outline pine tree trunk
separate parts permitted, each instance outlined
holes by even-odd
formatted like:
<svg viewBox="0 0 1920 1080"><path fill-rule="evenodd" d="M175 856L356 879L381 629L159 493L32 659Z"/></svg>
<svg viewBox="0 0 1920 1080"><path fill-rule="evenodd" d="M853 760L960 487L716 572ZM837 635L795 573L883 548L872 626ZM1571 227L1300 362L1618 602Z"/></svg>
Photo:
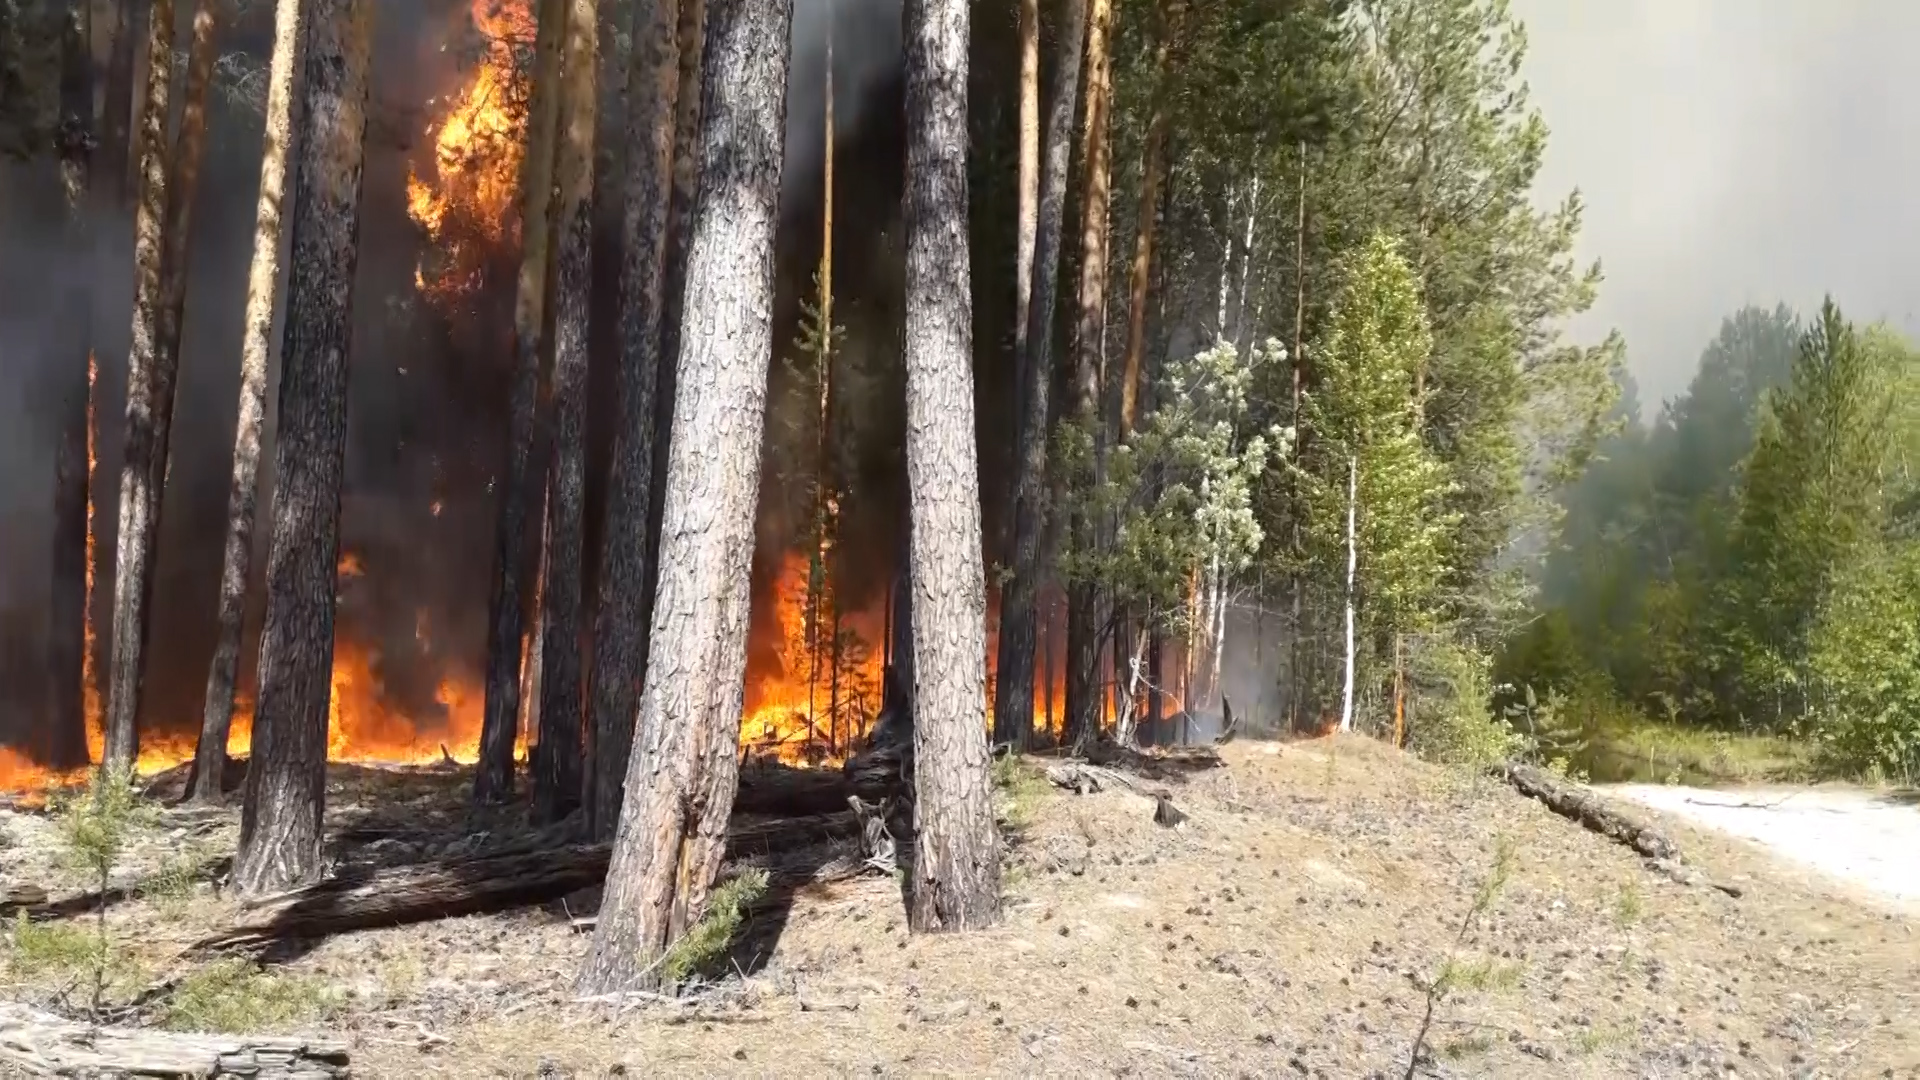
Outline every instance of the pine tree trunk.
<svg viewBox="0 0 1920 1080"><path fill-rule="evenodd" d="M1016 424L1026 414L1019 396L1025 392L1024 366L1027 362L1028 320L1035 271L1034 256L1039 226L1041 167L1040 58L1039 0L1019 0L1018 30L1020 53L1019 135L1016 254L1015 343L1016 367Z"/></svg>
<svg viewBox="0 0 1920 1080"><path fill-rule="evenodd" d="M277 0L254 243L244 320L240 386L215 649L209 670L202 726L194 761L190 798L201 803L217 802L222 798L224 765L234 705L255 526L261 434L264 425L267 373L283 237L281 208L292 129L293 82L300 44L302 0Z"/></svg>
<svg viewBox="0 0 1920 1080"><path fill-rule="evenodd" d="M149 0L114 0L114 14L105 84L100 147L102 154L96 166L93 182L104 197L102 206L123 206L129 195L129 160L133 95L136 60L136 44L146 33Z"/></svg>
<svg viewBox="0 0 1920 1080"><path fill-rule="evenodd" d="M1112 0L1092 0L1087 33L1087 100L1084 114L1081 249L1077 328L1071 383L1073 398L1070 415L1094 441L1094 482L1102 475L1106 438L1100 408L1102 386L1100 354L1107 269L1108 213L1110 199L1108 126L1111 97L1109 39L1112 23ZM1098 735L1102 709L1099 672L1100 636L1105 619L1103 590L1093 581L1070 582L1068 616L1067 735L1075 744L1084 746ZM1073 532L1076 544L1084 549L1099 542L1100 523L1084 512L1076 515Z"/></svg>
<svg viewBox="0 0 1920 1080"><path fill-rule="evenodd" d="M597 0L569 0L558 171L559 199L555 289L554 356L551 383L552 446L547 507L548 554L540 722L541 767L534 776L535 820L556 821L578 807L584 793L583 766L584 721L581 648L583 527L585 474L585 409L591 281L593 156L596 97Z"/></svg>
<svg viewBox="0 0 1920 1080"><path fill-rule="evenodd" d="M676 403L677 368L685 289L686 264L701 151L702 103L701 81L705 48L706 0L680 0L678 42L678 85L676 97L671 196L669 202L662 289L659 364L656 378L652 491L664 492L671 449L672 416ZM656 495L650 502L645 538L646 566L658 568L662 533L664 500ZM657 569L646 576L642 608L640 661L636 669L644 675L657 579Z"/></svg>
<svg viewBox="0 0 1920 1080"><path fill-rule="evenodd" d="M1159 195L1166 164L1166 148L1171 118L1171 68L1175 38L1181 33L1186 11L1184 0L1162 0L1158 41L1154 53L1154 96L1146 139L1139 196L1135 245L1130 270L1128 333L1120 392L1119 435L1123 441L1134 431L1140 394L1146 332L1146 317L1152 283L1156 235L1161 202Z"/></svg>
<svg viewBox="0 0 1920 1080"><path fill-rule="evenodd" d="M126 409L127 430L123 450L107 710L102 766L114 774L132 769L137 753L137 722L142 684L151 565L157 540L158 493L151 484L155 471L164 472L166 426L172 393L171 381L161 382L158 366L168 174L166 133L173 45L172 0L153 0L148 45L149 76L140 120L139 143L140 180L134 239L135 284Z"/></svg>
<svg viewBox="0 0 1920 1080"><path fill-rule="evenodd" d="M617 380L619 424L614 439L594 638L589 729L592 734L590 825L594 840L610 840L619 814L643 671L647 584L646 533L652 500L655 396L660 359L661 299L677 97L679 0L634 3L632 58L628 74L622 264L619 283L620 357Z"/></svg>
<svg viewBox="0 0 1920 1080"><path fill-rule="evenodd" d="M585 994L658 983L657 958L701 913L721 864L737 775L736 750L744 687L754 516L758 495L768 367L773 347L774 239L778 221L792 0L713 0L702 90L701 192L687 256L684 330L673 421L657 591L639 723L600 916L579 986Z"/></svg>
<svg viewBox="0 0 1920 1080"><path fill-rule="evenodd" d="M521 252L514 319L514 361L503 472L500 484L490 596L483 722L473 797L478 804L504 802L513 791L515 725L521 711L519 696L524 619L523 577L526 561L530 462L539 392L541 356L549 273L549 240L556 138L562 93L559 83L566 14L564 0L539 0L535 67L532 76L526 153L520 178Z"/></svg>
<svg viewBox="0 0 1920 1080"><path fill-rule="evenodd" d="M909 924L916 931L964 930L991 925L998 913L1000 859L989 794L988 747L979 725L985 710L985 602L972 372L972 305L968 250L967 103L969 0L908 0L906 36L907 110L905 342L912 591L914 595L914 760L916 849L909 889Z"/></svg>
<svg viewBox="0 0 1920 1080"><path fill-rule="evenodd" d="M90 428L92 381L91 329L93 310L90 275L80 274L63 297L63 339L70 342L58 406L59 440L56 448L51 578L52 592L47 643L47 673L52 688L43 760L53 768L70 769L88 764L84 691L88 590L88 512L91 495ZM61 36L59 154L66 199L66 250L85 261L93 256L92 215L93 85L90 0L73 0L64 16Z"/></svg>
<svg viewBox="0 0 1920 1080"><path fill-rule="evenodd" d="M1017 460L1013 494L1012 566L1001 593L993 740L1022 749L1031 743L1037 640L1037 606L1042 579L1044 511L1048 497L1047 452L1052 333L1056 305L1073 125L1076 108L1087 0L1065 0L1061 54L1049 100L1044 164L1031 277L1032 294L1025 325L1026 352L1020 370ZM1049 670L1046 693L1052 694Z"/></svg>
<svg viewBox="0 0 1920 1080"><path fill-rule="evenodd" d="M354 280L357 267L370 22L374 0L310 0L301 83L304 98L294 139L298 154L291 225L291 265L283 341L276 435L272 544L266 573L267 601L259 655L259 692L233 883L243 895L263 894L314 881L320 876L341 489L346 443L348 365Z"/></svg>

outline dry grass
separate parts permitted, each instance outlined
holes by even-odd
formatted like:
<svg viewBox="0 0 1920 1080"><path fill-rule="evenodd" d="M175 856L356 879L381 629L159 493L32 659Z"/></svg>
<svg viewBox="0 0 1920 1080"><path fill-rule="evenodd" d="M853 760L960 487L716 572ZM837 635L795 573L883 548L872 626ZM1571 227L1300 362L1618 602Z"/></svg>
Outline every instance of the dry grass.
<svg viewBox="0 0 1920 1080"><path fill-rule="evenodd" d="M1123 792L1076 797L1003 776L1003 801L1019 805L1003 923L969 936L909 937L896 881L872 879L813 890L786 911L759 909L731 961L743 973L691 1002L577 1003L571 985L587 945L560 906L333 938L258 975L221 968L257 1004L256 978L296 979L295 1010L268 1026L325 1028L351 1041L357 1075L424 1077L603 1075L616 1067L662 1075L1403 1075L1432 979L1450 983L1435 1016L1422 1075L1541 1077L1761 1075L1908 1076L1920 1060L1920 949L1911 927L1777 868L1753 850L1677 827L1676 836L1714 878L1748 887L1741 901L1646 873L1629 853L1489 781L1428 767L1364 740L1229 746L1230 766L1177 786L1176 800L1192 821L1176 831L1151 824L1152 801ZM168 971L181 943L228 912L203 886L171 917L146 898L116 908L119 934L147 970ZM460 814L460 777L406 778L382 792L335 789L336 803L389 799L413 819ZM1508 879L1463 939L1459 930L1503 848L1512 851ZM32 819L6 822L20 843L0 855L7 876L39 857ZM9 996L43 996L49 987L14 971ZM164 866L169 852L135 852L141 866ZM218 831L199 838L212 851L232 840Z"/></svg>

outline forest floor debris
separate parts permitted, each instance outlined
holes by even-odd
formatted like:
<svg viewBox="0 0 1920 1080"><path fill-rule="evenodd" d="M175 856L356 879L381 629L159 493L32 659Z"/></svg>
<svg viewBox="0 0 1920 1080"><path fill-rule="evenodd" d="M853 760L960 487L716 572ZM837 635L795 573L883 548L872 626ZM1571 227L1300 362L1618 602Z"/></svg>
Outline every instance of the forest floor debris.
<svg viewBox="0 0 1920 1080"><path fill-rule="evenodd" d="M1225 764L1077 796L1046 781L1047 760L995 766L1010 853L1003 925L971 936L909 937L896 879L878 874L801 888L755 908L711 981L682 996L581 1000L572 987L587 946L592 889L540 906L276 944L258 967L240 957L183 957L189 945L248 915L214 889L218 873L187 873L231 849L238 813L190 824L165 813L131 845L111 884L130 895L108 911L120 995L165 987L130 1024L228 1026L251 1036L325 1034L346 1044L355 1076L434 1077L633 1074L967 1074L1403 1076L1434 985L1444 980L1419 1063L1419 1076L1920 1075L1920 947L1911 922L1840 896L1745 844L1674 822L1668 833L1712 880L1749 885L1742 900L1646 873L1636 852L1573 824L1499 780L1434 768L1366 740L1339 738L1287 745L1240 740L1220 751ZM511 850L531 842L513 807L471 817L462 773L330 769L329 822L334 857L347 868ZM38 937L22 945L17 921L0 951L0 999L76 1016L72 950ZM0 853L0 881L39 884L54 900L92 887L86 874L63 865L54 818L22 812L0 822L16 841ZM29 936L92 933L89 916L36 923ZM1189 818L1176 830L1153 823L1160 787ZM1509 853L1505 884L1470 921L1502 850Z"/></svg>

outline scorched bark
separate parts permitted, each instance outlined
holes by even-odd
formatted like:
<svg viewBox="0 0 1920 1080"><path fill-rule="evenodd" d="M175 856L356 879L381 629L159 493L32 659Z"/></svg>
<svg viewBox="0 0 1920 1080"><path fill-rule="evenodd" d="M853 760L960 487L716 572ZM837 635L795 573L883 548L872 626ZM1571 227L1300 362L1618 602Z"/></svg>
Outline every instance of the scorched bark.
<svg viewBox="0 0 1920 1080"><path fill-rule="evenodd" d="M112 642L102 767L113 773L132 769L137 752L137 722L142 684L151 563L157 538L156 521L160 493L153 488L154 462L159 460L164 474L166 427L172 396L171 375L158 371L157 354L162 296L163 231L167 212L167 125L174 36L172 0L154 0L149 18L148 77L138 136L140 177L134 239L135 291L127 374L128 382L111 630Z"/></svg>
<svg viewBox="0 0 1920 1080"><path fill-rule="evenodd" d="M257 895L311 882L320 876L341 485L346 441L348 354L358 235L367 88L367 45L373 0L310 0L291 235L291 269L282 353L276 446L272 544L266 574L267 602L259 655L259 692L233 883L244 894Z"/></svg>
<svg viewBox="0 0 1920 1080"><path fill-rule="evenodd" d="M589 721L593 747L588 815L595 839L610 839L619 813L643 670L647 583L646 536L652 498L655 393L659 366L662 286L678 87L678 0L634 4L632 61L628 77L622 263L619 281L620 361L616 379L620 422L614 438L608 513L603 539Z"/></svg>
<svg viewBox="0 0 1920 1080"><path fill-rule="evenodd" d="M1032 275L1032 294L1027 313L1026 354L1020 368L1018 446L1013 496L1014 512L1012 569L1002 593L993 739L1023 747L1031 740L1038 622L1036 609L1042 572L1043 515L1047 492L1047 431L1053 322L1058 298L1058 268L1063 239L1065 205L1087 0L1065 0L1061 52L1049 101L1044 163Z"/></svg>
<svg viewBox="0 0 1920 1080"><path fill-rule="evenodd" d="M555 284L554 355L551 382L552 447L547 504L547 575L543 632L538 768L534 780L535 818L555 821L578 807L582 794L583 735L582 668L580 649L584 491L585 412L591 273L593 163L595 112L596 0L570 0L564 66L563 128L560 141L557 276Z"/></svg>
<svg viewBox="0 0 1920 1080"><path fill-rule="evenodd" d="M772 332L774 237L778 220L792 0L713 0L710 10L702 94L701 190L688 251L678 390L674 405L657 590L640 719L600 917L580 984L589 994L658 982L657 958L703 909L721 863L737 771L735 752L742 705L752 555Z"/></svg>
<svg viewBox="0 0 1920 1080"><path fill-rule="evenodd" d="M907 384L907 452L912 522L914 768L917 841L909 892L909 924L917 931L956 930L988 926L998 914L999 855L989 795L988 747L979 723L985 711L985 604L978 474L974 432L966 147L968 0L908 0L905 336Z"/></svg>
<svg viewBox="0 0 1920 1080"><path fill-rule="evenodd" d="M196 751L190 797L197 802L217 802L222 798L224 764L234 705L256 516L261 433L264 425L267 370L279 275L286 162L291 137L293 82L299 49L303 0L278 0L276 5L253 253L248 280L241 358L241 375L215 649L209 668L202 727Z"/></svg>

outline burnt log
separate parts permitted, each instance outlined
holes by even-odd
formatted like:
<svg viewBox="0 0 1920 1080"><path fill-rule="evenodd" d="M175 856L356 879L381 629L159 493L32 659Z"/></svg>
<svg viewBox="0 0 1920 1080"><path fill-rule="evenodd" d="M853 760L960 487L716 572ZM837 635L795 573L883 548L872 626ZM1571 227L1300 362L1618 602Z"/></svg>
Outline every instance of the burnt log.
<svg viewBox="0 0 1920 1080"><path fill-rule="evenodd" d="M1645 858L1664 861L1680 859L1679 847L1663 834L1607 805L1601 798L1585 787L1562 781L1544 769L1516 762L1509 762L1504 767L1505 778L1521 793L1541 802L1557 813L1593 831L1631 848Z"/></svg>
<svg viewBox="0 0 1920 1080"><path fill-rule="evenodd" d="M301 1078L305 1080L349 1076L347 1048L341 1042L293 1037L226 1036L107 1027L70 1020L18 1004L0 1002L0 1073L31 1075L90 1076Z"/></svg>
<svg viewBox="0 0 1920 1080"><path fill-rule="evenodd" d="M249 918L195 943L189 951L198 952L291 939L312 939L345 932L500 911L548 902L601 883L607 874L611 844L600 843L465 858L361 871L260 899L249 904ZM728 833L728 852L732 857L750 856L858 833L860 825L851 811L838 814L737 824Z"/></svg>

